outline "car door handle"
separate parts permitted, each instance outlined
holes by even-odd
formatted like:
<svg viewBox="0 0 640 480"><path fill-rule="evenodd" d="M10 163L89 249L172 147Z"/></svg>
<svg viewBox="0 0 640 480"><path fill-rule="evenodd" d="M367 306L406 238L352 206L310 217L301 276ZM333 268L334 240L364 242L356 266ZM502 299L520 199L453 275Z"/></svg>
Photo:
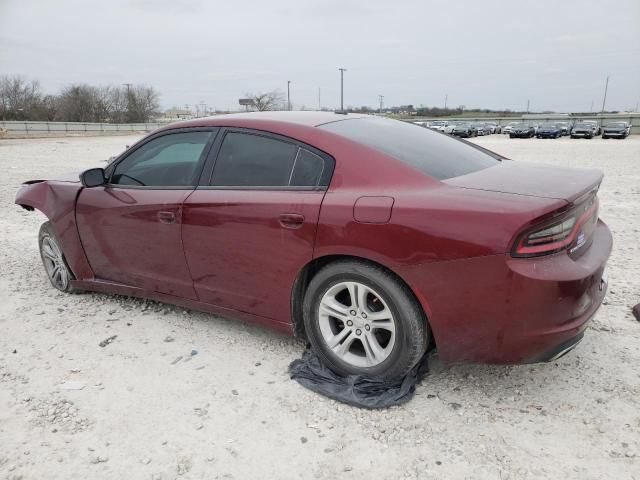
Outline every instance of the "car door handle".
<svg viewBox="0 0 640 480"><path fill-rule="evenodd" d="M176 217L175 218L175 213L170 211L159 211L157 215L160 222L166 224L171 224L175 223Z"/></svg>
<svg viewBox="0 0 640 480"><path fill-rule="evenodd" d="M304 222L304 216L299 214L288 213L284 214L279 214L279 222L282 227L292 229L297 229L303 226Z"/></svg>

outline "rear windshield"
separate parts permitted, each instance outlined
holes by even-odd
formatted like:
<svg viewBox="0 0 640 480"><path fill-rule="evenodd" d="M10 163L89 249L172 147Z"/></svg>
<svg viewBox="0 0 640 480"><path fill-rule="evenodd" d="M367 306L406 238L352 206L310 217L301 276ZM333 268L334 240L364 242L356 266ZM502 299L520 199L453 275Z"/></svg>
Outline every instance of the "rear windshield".
<svg viewBox="0 0 640 480"><path fill-rule="evenodd" d="M318 127L382 152L403 162L430 176L443 180L463 175L496 165L498 159L467 143L452 138L446 135L405 122L382 118L367 117L363 118L350 119L328 123Z"/></svg>

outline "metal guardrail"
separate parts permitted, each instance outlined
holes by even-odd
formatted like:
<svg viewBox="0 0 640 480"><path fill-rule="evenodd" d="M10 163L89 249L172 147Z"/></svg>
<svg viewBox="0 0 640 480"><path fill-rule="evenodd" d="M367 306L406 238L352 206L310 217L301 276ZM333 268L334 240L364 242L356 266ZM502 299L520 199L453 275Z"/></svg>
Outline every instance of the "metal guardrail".
<svg viewBox="0 0 640 480"><path fill-rule="evenodd" d="M54 122L11 121L0 121L0 128L6 131L4 138L77 135L102 135L150 132L166 124L157 122L145 123L118 124L104 123Z"/></svg>
<svg viewBox="0 0 640 480"><path fill-rule="evenodd" d="M169 122L156 122L123 124L101 123L10 121L0 121L0 138L13 138L79 135L109 135L133 133L143 133L152 131L167 124ZM567 115L558 114L540 115L534 114L515 117L421 117L404 118L403 120L412 122L419 121L424 122L446 120L453 121L486 122L496 122L500 125L504 125L510 122L536 122L540 123L558 121L596 120L602 125L615 121L625 121L631 123L631 134L640 134L640 113L627 113L621 114Z"/></svg>

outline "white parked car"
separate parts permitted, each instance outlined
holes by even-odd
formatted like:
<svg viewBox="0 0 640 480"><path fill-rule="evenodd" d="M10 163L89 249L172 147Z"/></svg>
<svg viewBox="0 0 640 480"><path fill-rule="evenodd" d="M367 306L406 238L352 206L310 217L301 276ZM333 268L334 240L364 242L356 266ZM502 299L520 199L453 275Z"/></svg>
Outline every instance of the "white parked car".
<svg viewBox="0 0 640 480"><path fill-rule="evenodd" d="M429 128L445 133L449 134L453 133L454 125L447 121L433 121L431 122L430 123Z"/></svg>
<svg viewBox="0 0 640 480"><path fill-rule="evenodd" d="M511 133L513 128L517 126L521 125L522 122L510 122L501 128L501 133L506 134L507 134Z"/></svg>

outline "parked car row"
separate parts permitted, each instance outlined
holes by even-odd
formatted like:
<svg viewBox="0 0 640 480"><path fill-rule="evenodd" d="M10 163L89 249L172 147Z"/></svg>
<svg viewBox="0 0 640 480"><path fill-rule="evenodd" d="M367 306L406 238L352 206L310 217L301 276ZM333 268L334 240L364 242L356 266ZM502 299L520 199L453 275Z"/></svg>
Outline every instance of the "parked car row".
<svg viewBox="0 0 640 480"><path fill-rule="evenodd" d="M500 133L507 134L512 138L559 138L563 136L569 136L573 138L585 138L590 139L601 134L603 138L625 138L630 134L631 126L628 122L620 121L611 122L602 127L596 120L580 120L574 123L567 121L560 121L540 123L528 123L520 121L513 121L501 126L494 122L480 122L437 120L429 122L414 122L422 126L458 137L467 138Z"/></svg>
<svg viewBox="0 0 640 480"><path fill-rule="evenodd" d="M428 124L424 124L423 122L416 122L434 130L453 135L465 138L479 136L488 135L501 132L501 127L495 122L466 122L442 120L440 121L433 121Z"/></svg>

